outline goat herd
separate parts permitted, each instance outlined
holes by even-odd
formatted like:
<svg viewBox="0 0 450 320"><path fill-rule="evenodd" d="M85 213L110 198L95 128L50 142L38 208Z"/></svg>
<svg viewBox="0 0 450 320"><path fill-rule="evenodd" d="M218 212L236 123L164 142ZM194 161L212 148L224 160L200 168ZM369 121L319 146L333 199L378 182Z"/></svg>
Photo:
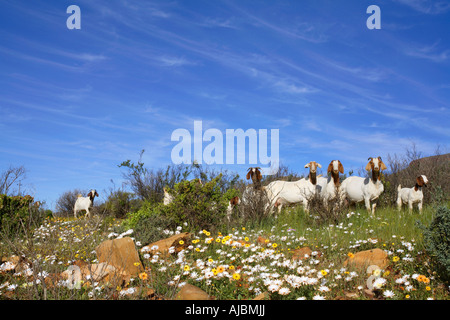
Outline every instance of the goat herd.
<svg viewBox="0 0 450 320"><path fill-rule="evenodd" d="M368 213L374 215L376 206L374 202L385 189L381 181L381 171L388 169L380 157L374 158L370 157L365 168L369 173L368 177L351 176L340 182L340 173L344 174L344 168L340 160L332 160L327 169L327 178L317 174L317 168L323 168L320 164L314 161L307 163L304 167L309 169L309 176L295 181L286 181L278 180L271 182L266 186L261 186L262 175L259 167L250 167L246 176L247 180L252 180L253 184L246 187L241 198L235 197L230 200L227 210L227 218L230 219L233 208L240 203L249 203L252 197L265 195L267 200L265 207L270 209L277 208L279 213L285 204L302 204L305 212L309 212L310 204L314 197L319 197L327 210L331 201L340 206L346 201L350 203L364 202ZM397 207L400 211L403 204L407 204L411 214L413 208L413 204L417 204L420 213L422 212L423 198L422 188L428 183L426 175L419 175L416 180L413 188L402 188L400 184L398 188ZM85 198L79 195L74 207L74 216L79 211L86 210L86 216L90 216L89 209L93 204L94 198L99 195L95 190L91 190ZM164 187L164 205L168 205L173 200L173 196Z"/></svg>
<svg viewBox="0 0 450 320"><path fill-rule="evenodd" d="M299 203L303 205L305 211L309 212L310 203L314 197L318 196L323 202L324 206L328 209L330 201L334 200L337 205L343 205L346 200L349 203L355 203L364 202L366 210L374 216L376 205L373 201L377 199L384 190L384 187L381 181L381 171L388 169L380 157L374 158L370 157L365 168L369 172L369 177L351 176L340 182L339 173L344 174L344 168L342 164L339 160L332 160L328 166L327 171L327 177L317 176L317 168L323 168L320 164L314 161L307 163L304 167L309 169L309 175L305 178L295 181L273 181L263 188L260 183L261 175L258 168L250 168L246 179L252 178L253 182L253 189L258 189L264 191L267 195L269 201L268 205L273 208L277 207L279 213L283 205ZM428 182L426 176L421 175L416 178L415 186L411 188L402 188L400 184L398 187L397 208L401 210L402 204L408 204L409 212L412 212L413 204L417 203L419 211L422 212L423 194L422 189ZM243 201L246 201L247 194L252 194L251 187L247 187L243 195Z"/></svg>

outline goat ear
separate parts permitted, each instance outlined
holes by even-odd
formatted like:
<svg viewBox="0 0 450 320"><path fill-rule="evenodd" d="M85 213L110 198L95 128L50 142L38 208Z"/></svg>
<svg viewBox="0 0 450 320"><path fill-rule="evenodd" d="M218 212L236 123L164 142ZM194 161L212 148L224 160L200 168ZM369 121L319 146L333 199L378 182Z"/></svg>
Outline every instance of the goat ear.
<svg viewBox="0 0 450 320"><path fill-rule="evenodd" d="M342 175L344 172L344 168L341 162L338 160L338 165L339 171Z"/></svg>
<svg viewBox="0 0 450 320"><path fill-rule="evenodd" d="M424 181L422 176L418 176L416 180L418 185L421 187L424 185Z"/></svg>
<svg viewBox="0 0 450 320"><path fill-rule="evenodd" d="M252 172L251 167L250 170L247 174L246 177L247 181L248 180L250 179Z"/></svg>
<svg viewBox="0 0 450 320"><path fill-rule="evenodd" d="M262 175L259 169L256 171L256 176L258 180L261 180L262 179Z"/></svg>
<svg viewBox="0 0 450 320"><path fill-rule="evenodd" d="M365 168L368 172L369 171L372 169L372 158L369 158L370 160L366 166Z"/></svg>
<svg viewBox="0 0 450 320"><path fill-rule="evenodd" d="M95 192L95 196L99 197L98 193L97 192L96 190Z"/></svg>
<svg viewBox="0 0 450 320"><path fill-rule="evenodd" d="M381 157L378 157L380 164L380 170L387 170L387 168L383 161L382 161Z"/></svg>
<svg viewBox="0 0 450 320"><path fill-rule="evenodd" d="M319 168L322 168L321 164L317 163L316 163Z"/></svg>
<svg viewBox="0 0 450 320"><path fill-rule="evenodd" d="M331 162L330 163L328 167L327 172L330 173L333 169L333 161Z"/></svg>
<svg viewBox="0 0 450 320"><path fill-rule="evenodd" d="M308 163L303 167L305 168L309 168L310 167L310 163Z"/></svg>

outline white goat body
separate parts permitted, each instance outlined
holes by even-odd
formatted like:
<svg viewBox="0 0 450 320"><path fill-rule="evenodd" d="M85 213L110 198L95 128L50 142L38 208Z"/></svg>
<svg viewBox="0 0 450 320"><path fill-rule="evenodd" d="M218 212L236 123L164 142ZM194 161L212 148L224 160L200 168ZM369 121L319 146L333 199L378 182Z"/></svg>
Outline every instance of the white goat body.
<svg viewBox="0 0 450 320"><path fill-rule="evenodd" d="M340 186L339 173L344 173L344 168L342 164L339 160L332 160L328 166L327 173L331 175L326 178L324 177L317 177L317 190L319 195L322 200L325 207L328 208L328 202L334 199L339 195L338 191Z"/></svg>
<svg viewBox="0 0 450 320"><path fill-rule="evenodd" d="M367 211L373 215L375 214L376 202L371 205L371 201L378 199L378 198L384 190L384 187L380 179L381 170L386 170L387 168L380 157L377 158L368 158L369 162L366 166L366 170L372 173L372 177L362 178L364 177L353 176L346 178L342 183L340 187L340 200L342 205L345 198L350 202L355 203L364 201Z"/></svg>
<svg viewBox="0 0 450 320"><path fill-rule="evenodd" d="M397 207L400 212L402 204L407 204L409 209L409 213L412 213L413 205L417 203L419 211L419 213L422 213L423 199L423 194L422 187L427 186L428 180L425 175L420 175L422 176L417 177L415 186L411 188L401 188L401 185L398 186L398 190Z"/></svg>
<svg viewBox="0 0 450 320"><path fill-rule="evenodd" d="M79 195L75 203L74 208L74 215L75 219L77 216L77 212L84 210L86 211L86 215L84 216L89 216L90 219L91 215L89 210L93 205L93 203L95 196L99 196L96 190L92 189L87 195L87 197L83 197Z"/></svg>
<svg viewBox="0 0 450 320"><path fill-rule="evenodd" d="M302 203L306 212L309 212L309 202L316 194L316 182L317 184L316 171L317 167L321 168L321 165L313 161L305 165L305 168L310 168L310 172L308 178L303 178L296 181L280 181L280 180L271 182L265 189L271 206L278 208L278 213L280 212L284 204L289 204Z"/></svg>

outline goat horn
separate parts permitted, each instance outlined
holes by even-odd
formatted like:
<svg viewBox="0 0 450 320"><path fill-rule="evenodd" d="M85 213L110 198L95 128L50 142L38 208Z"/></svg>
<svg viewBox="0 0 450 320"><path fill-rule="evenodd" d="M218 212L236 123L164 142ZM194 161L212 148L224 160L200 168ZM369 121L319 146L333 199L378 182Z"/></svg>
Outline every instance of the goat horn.
<svg viewBox="0 0 450 320"><path fill-rule="evenodd" d="M372 160L374 158L370 157L369 156L368 160Z"/></svg>

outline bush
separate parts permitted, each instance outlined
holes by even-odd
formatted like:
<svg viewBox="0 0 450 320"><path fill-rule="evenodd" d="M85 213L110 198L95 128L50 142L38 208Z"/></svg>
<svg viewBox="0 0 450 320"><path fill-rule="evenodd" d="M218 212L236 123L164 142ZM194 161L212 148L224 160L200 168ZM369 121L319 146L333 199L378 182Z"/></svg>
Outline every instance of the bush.
<svg viewBox="0 0 450 320"><path fill-rule="evenodd" d="M134 194L125 191L118 190L111 191L106 201L98 207L97 212L104 212L108 215L112 216L119 219L125 218L128 213L133 211L137 211L141 204L141 200L135 198Z"/></svg>
<svg viewBox="0 0 450 320"><path fill-rule="evenodd" d="M450 209L444 206L442 206L437 208L435 215L429 227L425 227L419 223L419 227L423 229L424 246L432 261L432 265L439 277L448 285L450 285Z"/></svg>
<svg viewBox="0 0 450 320"><path fill-rule="evenodd" d="M12 238L25 232L29 231L31 227L39 224L42 222L43 216L37 207L31 205L34 200L30 195L22 196L8 196L0 193L0 229L2 234L7 237Z"/></svg>
<svg viewBox="0 0 450 320"><path fill-rule="evenodd" d="M168 188L168 192L173 195L173 201L166 206L161 203L155 204L151 201L145 201L139 210L128 214L126 220L122 223L122 228L127 229L133 229L138 240L144 243L148 243L161 238L161 231L165 229L174 229L179 226L188 224L190 230L197 231L204 229L211 230L215 230L224 224L229 199L237 194L237 190L230 190L223 195L220 189L222 175L220 175L208 183L200 184L197 179L189 181L183 181L175 185L174 189Z"/></svg>
<svg viewBox="0 0 450 320"><path fill-rule="evenodd" d="M67 191L62 194L58 199L56 202L56 210L55 215L59 217L69 217L73 216L74 206L78 195L80 194L85 197L88 191L84 190L76 189L72 191Z"/></svg>
<svg viewBox="0 0 450 320"><path fill-rule="evenodd" d="M198 183L197 179L190 181L184 181L176 184L174 190L169 188L168 192L174 196L173 200L167 207L166 215L171 222L173 222L173 228L186 222L193 230L199 230L206 229L210 230L219 226L223 221L226 214L226 210L228 206L228 200L222 193L220 188L222 175L221 174L209 182L202 184Z"/></svg>

